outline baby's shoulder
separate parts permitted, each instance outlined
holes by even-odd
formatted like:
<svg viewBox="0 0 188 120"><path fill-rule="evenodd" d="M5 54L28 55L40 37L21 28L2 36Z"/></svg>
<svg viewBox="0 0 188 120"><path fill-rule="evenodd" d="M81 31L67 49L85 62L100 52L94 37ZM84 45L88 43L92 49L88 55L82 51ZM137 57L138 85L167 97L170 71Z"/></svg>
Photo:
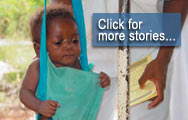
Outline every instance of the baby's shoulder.
<svg viewBox="0 0 188 120"><path fill-rule="evenodd" d="M37 59L34 59L30 65L29 64L28 71L34 72L38 72L39 70L39 58L35 58Z"/></svg>

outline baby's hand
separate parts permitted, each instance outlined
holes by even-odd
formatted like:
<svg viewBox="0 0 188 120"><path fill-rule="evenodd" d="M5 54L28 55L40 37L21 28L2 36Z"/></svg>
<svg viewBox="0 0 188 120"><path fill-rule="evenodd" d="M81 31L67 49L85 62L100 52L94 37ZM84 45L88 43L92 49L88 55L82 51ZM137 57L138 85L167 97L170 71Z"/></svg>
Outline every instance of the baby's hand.
<svg viewBox="0 0 188 120"><path fill-rule="evenodd" d="M99 76L100 84L101 87L104 88L110 85L110 79L108 75L103 72L100 72Z"/></svg>
<svg viewBox="0 0 188 120"><path fill-rule="evenodd" d="M60 107L60 104L58 102L50 100L46 100L48 101L42 101L39 107L39 113L43 115L45 117L50 118L55 114L57 106L58 107Z"/></svg>

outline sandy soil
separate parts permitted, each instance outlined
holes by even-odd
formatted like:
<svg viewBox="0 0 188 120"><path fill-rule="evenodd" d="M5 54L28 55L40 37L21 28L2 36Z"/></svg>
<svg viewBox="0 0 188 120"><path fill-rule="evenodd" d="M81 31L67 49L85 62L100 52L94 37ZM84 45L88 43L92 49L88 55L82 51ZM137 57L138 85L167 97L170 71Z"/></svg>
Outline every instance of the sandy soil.
<svg viewBox="0 0 188 120"><path fill-rule="evenodd" d="M20 106L18 106L10 105L12 106L8 105L4 105L4 107L1 107L0 110L0 120L35 120L34 117L34 113L31 111L27 109Z"/></svg>

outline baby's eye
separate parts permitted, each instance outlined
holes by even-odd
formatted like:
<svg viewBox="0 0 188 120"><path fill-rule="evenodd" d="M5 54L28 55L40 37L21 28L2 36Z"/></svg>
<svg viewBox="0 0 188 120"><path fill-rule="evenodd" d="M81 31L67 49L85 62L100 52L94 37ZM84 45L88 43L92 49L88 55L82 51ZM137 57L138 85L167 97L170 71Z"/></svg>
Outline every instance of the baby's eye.
<svg viewBox="0 0 188 120"><path fill-rule="evenodd" d="M54 43L56 44L54 45L61 45L62 41L58 41Z"/></svg>
<svg viewBox="0 0 188 120"><path fill-rule="evenodd" d="M78 40L75 39L71 41L73 42L71 43L76 43L74 44L78 43Z"/></svg>

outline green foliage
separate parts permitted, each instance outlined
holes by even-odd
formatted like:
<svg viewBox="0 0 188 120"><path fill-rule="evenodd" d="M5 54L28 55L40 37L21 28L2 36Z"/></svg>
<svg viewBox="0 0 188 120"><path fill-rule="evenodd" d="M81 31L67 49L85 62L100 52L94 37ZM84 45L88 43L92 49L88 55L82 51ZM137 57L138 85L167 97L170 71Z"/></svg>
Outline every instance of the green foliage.
<svg viewBox="0 0 188 120"><path fill-rule="evenodd" d="M44 1L45 0L0 0L0 38L6 37L12 38L23 39L28 38L29 35L29 31L28 27L29 23L29 20L33 12L37 10L37 9L43 5Z"/></svg>
<svg viewBox="0 0 188 120"><path fill-rule="evenodd" d="M16 79L18 75L18 73L16 72L10 72L8 73L3 76L5 80L6 80L10 83L14 81L16 81Z"/></svg>
<svg viewBox="0 0 188 120"><path fill-rule="evenodd" d="M24 76L25 72L23 71L19 72L21 71L16 71L12 72L9 72L3 75L3 80L5 80L9 83L18 82L19 84L22 80Z"/></svg>
<svg viewBox="0 0 188 120"><path fill-rule="evenodd" d="M4 78L10 82L14 80L21 79L22 79L25 72L29 64L31 63L34 56L34 51L32 47L32 45L17 44L13 43L9 43L10 45L1 46L0 49L0 61L6 62L7 63L14 67L16 69L15 74L13 73L7 74L7 77Z"/></svg>
<svg viewBox="0 0 188 120"><path fill-rule="evenodd" d="M26 66L31 62L33 57L34 57L34 51L32 47L32 45L18 45L12 44L14 45L9 45L0 47L0 53L4 53L2 54L0 54L0 61L3 61L13 66L14 68L19 69L26 69L25 66Z"/></svg>
<svg viewBox="0 0 188 120"><path fill-rule="evenodd" d="M5 102L5 93L0 91L0 102Z"/></svg>

